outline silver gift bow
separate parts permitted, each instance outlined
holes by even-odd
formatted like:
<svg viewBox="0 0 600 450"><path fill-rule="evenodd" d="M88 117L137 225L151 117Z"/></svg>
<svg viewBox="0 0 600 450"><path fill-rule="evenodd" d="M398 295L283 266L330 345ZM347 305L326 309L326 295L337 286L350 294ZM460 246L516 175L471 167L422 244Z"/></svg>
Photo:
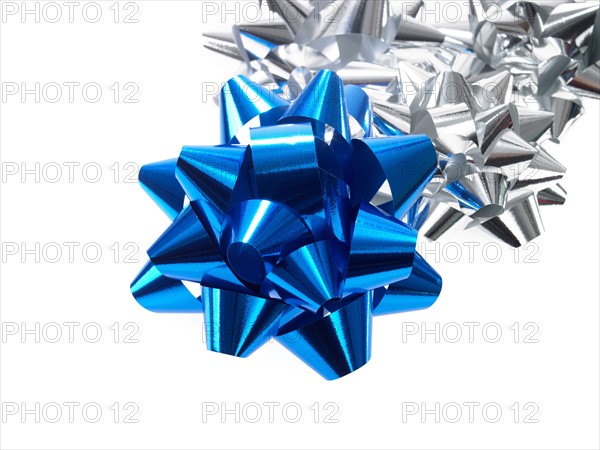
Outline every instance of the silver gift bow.
<svg viewBox="0 0 600 450"><path fill-rule="evenodd" d="M358 84L370 96L375 135L423 133L431 137L439 155L438 173L405 220L433 241L449 231L481 227L515 248L541 235L543 227L538 206L564 204L567 194L559 182L566 170L541 144L550 141L557 142L571 123L583 113L580 96L600 98L600 24L599 1L470 1L468 13L461 17L456 8L464 2L440 2L372 0L264 0L270 16L265 22L234 25L231 33L206 33L207 47L242 61L240 72L292 101L320 68L336 70L346 84ZM390 199L384 185L373 201L380 204ZM355 123L352 130L357 138L364 135L364 128Z"/></svg>

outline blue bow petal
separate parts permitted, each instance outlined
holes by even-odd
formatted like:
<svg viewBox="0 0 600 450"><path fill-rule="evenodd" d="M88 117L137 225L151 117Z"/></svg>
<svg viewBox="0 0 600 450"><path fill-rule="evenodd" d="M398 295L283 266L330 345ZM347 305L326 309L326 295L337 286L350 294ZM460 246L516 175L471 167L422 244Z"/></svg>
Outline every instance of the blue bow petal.
<svg viewBox="0 0 600 450"><path fill-rule="evenodd" d="M239 142L236 136L244 126L257 117L261 117L261 124L266 125L272 124L278 119L289 104L284 100L272 92L242 75L238 75L228 81L220 92L221 120L221 144L234 144Z"/></svg>
<svg viewBox="0 0 600 450"><path fill-rule="evenodd" d="M147 250L151 261L162 274L174 279L201 282L205 274L211 270L223 264L223 260L218 250L197 218L189 205L174 221L158 240Z"/></svg>
<svg viewBox="0 0 600 450"><path fill-rule="evenodd" d="M284 303L272 300L225 290L204 287L202 291L205 319L207 346L209 350L245 358L266 342L274 335L279 320L286 308Z"/></svg>
<svg viewBox="0 0 600 450"><path fill-rule="evenodd" d="M283 325L280 330L276 340L297 356L326 379L333 380L348 374L363 366L369 361L371 354L372 304L372 293L368 292L324 317L315 319L314 314L311 321L296 328L291 321L292 329Z"/></svg>
<svg viewBox="0 0 600 450"><path fill-rule="evenodd" d="M131 284L131 292L140 305L152 312L168 313L177 312L202 312L202 304L201 300L194 297L181 281L172 279L164 276L151 262L148 262Z"/></svg>
<svg viewBox="0 0 600 450"><path fill-rule="evenodd" d="M417 232L403 223L376 207L368 203L362 203L359 211L351 244L350 257L345 288L346 292L362 292L390 284L408 277L412 267L415 252Z"/></svg>
<svg viewBox="0 0 600 450"><path fill-rule="evenodd" d="M312 119L322 124L327 124L344 137L347 141L351 140L350 128L348 118L348 111L344 91L343 82L335 73L329 70L323 70L318 72L301 93L295 101L282 116L282 120L296 119L300 118L305 119ZM319 130L324 132L324 127L320 126Z"/></svg>
<svg viewBox="0 0 600 450"><path fill-rule="evenodd" d="M206 201L214 204L220 212L225 212L232 192L235 186L246 148L242 146L219 146L217 147L184 147L177 162L176 176L191 201Z"/></svg>
<svg viewBox="0 0 600 450"><path fill-rule="evenodd" d="M415 253L414 262L410 276L404 280L391 284L380 300L374 302L374 315L390 314L425 309L431 306L440 294L442 286L442 280L439 274L421 257L419 253Z"/></svg>
<svg viewBox="0 0 600 450"><path fill-rule="evenodd" d="M176 176L190 200L193 209L216 244L222 231L220 225L223 219L237 181L241 165L245 155L245 148L241 146L220 146L216 147L184 147L177 162Z"/></svg>
<svg viewBox="0 0 600 450"><path fill-rule="evenodd" d="M144 165L139 172L138 178L141 186L155 202L167 215L172 221L182 211L185 197L185 193L175 176L177 158L168 160Z"/></svg>
<svg viewBox="0 0 600 450"><path fill-rule="evenodd" d="M426 135L412 135L408 136L397 136L381 138L371 138L363 140L353 140L355 151L364 151L367 146L374 155L390 185L393 198L392 210L387 211L401 220L419 197L421 193L434 174L437 167L437 156L431 140ZM370 172L366 166L363 175L369 177ZM369 165L373 166L375 160L371 160Z"/></svg>
<svg viewBox="0 0 600 450"><path fill-rule="evenodd" d="M321 204L319 170L312 127L308 124L286 124L276 126L256 128L251 130L251 149L258 196L262 198L285 203L302 215L310 215L322 208Z"/></svg>
<svg viewBox="0 0 600 450"><path fill-rule="evenodd" d="M221 250L234 273L241 279L253 285L260 285L282 255L299 247L303 244L311 240L311 235L305 224L291 209L284 205L266 200L248 200L235 206L225 219L221 240Z"/></svg>
<svg viewBox="0 0 600 450"><path fill-rule="evenodd" d="M336 253L340 250L333 247L334 243L327 241L322 241L304 246L285 257L266 278L272 284L282 298L287 302L311 311L316 312L327 302L333 299L339 300L342 295L344 272L336 261Z"/></svg>

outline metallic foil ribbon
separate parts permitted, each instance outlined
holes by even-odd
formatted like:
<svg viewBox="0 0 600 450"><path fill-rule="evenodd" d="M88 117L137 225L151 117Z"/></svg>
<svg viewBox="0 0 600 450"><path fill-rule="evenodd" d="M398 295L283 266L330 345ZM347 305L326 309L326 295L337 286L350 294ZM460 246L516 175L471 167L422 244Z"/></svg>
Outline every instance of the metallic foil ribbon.
<svg viewBox="0 0 600 450"><path fill-rule="evenodd" d="M204 312L208 350L240 357L248 356L272 337L327 379L337 379L365 365L370 358L372 316L429 308L441 292L441 278L415 250L417 232L400 220L411 210L436 171L437 159L431 140L424 134L375 138L369 99L363 90L355 86L346 86L334 72L324 70L316 73L292 104L242 75L229 80L220 92L221 142L219 146L186 146L178 158L143 166L138 179L144 188L173 222L148 251L149 261L130 287L139 304L154 312ZM196 299L182 281L201 283L202 295ZM383 184L389 187L390 197L377 197ZM363 137L354 140L353 131Z"/></svg>
<svg viewBox="0 0 600 450"><path fill-rule="evenodd" d="M558 142L567 127L583 112L581 96L600 98L600 7L598 1L468 1L468 15L458 21L456 15L444 17L444 2L369 0L264 0L273 15L265 23L237 24L230 33L207 33L207 47L243 61L240 72L289 100L295 99L319 69L335 69L346 85L360 85L369 96L376 136L399 136L410 133L426 134L431 138L438 154L436 175L403 220L434 241L449 231L479 227L516 248L544 232L539 209L543 205L559 205L565 202L566 192L559 182L567 170L542 145L549 141ZM418 17L434 16L438 19L435 28ZM384 189L378 194L382 198L389 197L389 190Z"/></svg>

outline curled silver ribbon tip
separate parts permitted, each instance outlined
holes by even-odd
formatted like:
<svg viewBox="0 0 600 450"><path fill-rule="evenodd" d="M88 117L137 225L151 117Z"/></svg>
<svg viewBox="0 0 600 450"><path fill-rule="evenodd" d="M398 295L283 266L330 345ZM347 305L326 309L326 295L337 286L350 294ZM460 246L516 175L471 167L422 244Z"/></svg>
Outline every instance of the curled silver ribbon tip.
<svg viewBox="0 0 600 450"><path fill-rule="evenodd" d="M510 245L521 245L539 234L543 228L536 214L526 215L541 205L561 205L567 196L559 183L566 170L546 149L549 142L558 143L571 124L584 113L581 96L600 99L600 3L596 1L558 2L527 1L477 2L469 0L459 19L429 25L422 1L356 0L268 0L266 5L277 19L259 26L238 26L241 38L229 38L215 34L207 35L209 48L244 61L240 72L292 101L318 69L327 68L338 72L344 83L360 86L369 97L373 114L371 135L379 137L423 133L430 137L438 153L438 171L423 192L423 198L414 205L408 221L434 240L448 231L482 226ZM361 126L353 121L351 135L361 136ZM385 203L386 193L381 190L374 200Z"/></svg>
<svg viewBox="0 0 600 450"><path fill-rule="evenodd" d="M537 193L537 198L539 206L550 205L562 205L565 203L567 194L563 187L558 183L555 185L547 188Z"/></svg>

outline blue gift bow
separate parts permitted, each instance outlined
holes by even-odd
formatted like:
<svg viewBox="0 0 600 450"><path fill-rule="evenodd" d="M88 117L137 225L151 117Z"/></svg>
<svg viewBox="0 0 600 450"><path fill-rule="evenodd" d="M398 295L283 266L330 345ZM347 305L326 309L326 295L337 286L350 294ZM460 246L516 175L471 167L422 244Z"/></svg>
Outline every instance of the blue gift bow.
<svg viewBox="0 0 600 450"><path fill-rule="evenodd" d="M372 136L372 114L366 93L354 86L344 86L339 76L328 70L319 71L292 105L242 75L231 79L220 92L221 146L184 147L179 158L143 166L139 175L140 184L174 222L148 251L150 260L131 284L132 294L142 306L153 312L204 312L208 350L242 357L246 357L273 337L325 378L337 379L363 366L370 359L372 316L422 309L433 305L441 290L441 278L416 251L416 231L400 221L415 202L436 171L437 157L430 139L423 135L352 139L350 121L361 126L366 136ZM392 193L392 200L378 207L369 203L386 180ZM202 283L202 297L195 298L181 281ZM249 136L247 145L240 137L244 129ZM183 207L186 195L190 204Z"/></svg>

